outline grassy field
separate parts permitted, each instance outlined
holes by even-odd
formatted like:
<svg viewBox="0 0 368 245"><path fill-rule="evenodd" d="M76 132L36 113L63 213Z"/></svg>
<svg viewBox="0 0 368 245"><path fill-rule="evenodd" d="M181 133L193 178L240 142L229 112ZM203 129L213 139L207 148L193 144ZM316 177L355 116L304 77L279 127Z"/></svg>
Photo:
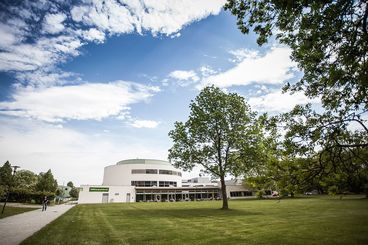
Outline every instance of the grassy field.
<svg viewBox="0 0 368 245"><path fill-rule="evenodd" d="M280 202L273 200L251 200L233 201L229 203L231 210L227 211L220 210L221 201L177 203L142 203L120 204L78 205L21 244L368 244L368 199L333 199L324 197L322 198L307 198L285 199Z"/></svg>
<svg viewBox="0 0 368 245"><path fill-rule="evenodd" d="M0 219L3 218L14 215L29 211L31 211L36 209L38 208L34 208L16 207L6 206L6 207L3 214L1 214L2 206L1 204L0 209Z"/></svg>

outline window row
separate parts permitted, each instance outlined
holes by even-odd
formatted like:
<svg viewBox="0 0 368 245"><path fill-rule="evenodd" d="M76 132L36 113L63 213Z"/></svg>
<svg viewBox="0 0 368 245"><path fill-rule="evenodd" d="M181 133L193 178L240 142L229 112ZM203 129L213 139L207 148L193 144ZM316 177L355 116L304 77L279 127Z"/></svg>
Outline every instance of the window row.
<svg viewBox="0 0 368 245"><path fill-rule="evenodd" d="M233 197L237 197L248 196L252 196L252 191L232 191L231 193L230 191L230 196Z"/></svg>
<svg viewBox="0 0 368 245"><path fill-rule="evenodd" d="M131 186L142 187L157 187L157 181L131 181ZM169 181L159 181L158 186L161 187L171 187L169 186L177 187L177 182Z"/></svg>
<svg viewBox="0 0 368 245"><path fill-rule="evenodd" d="M133 174L158 174L171 175L175 175L182 176L181 172L170 170L166 170L148 169L132 169L131 172Z"/></svg>

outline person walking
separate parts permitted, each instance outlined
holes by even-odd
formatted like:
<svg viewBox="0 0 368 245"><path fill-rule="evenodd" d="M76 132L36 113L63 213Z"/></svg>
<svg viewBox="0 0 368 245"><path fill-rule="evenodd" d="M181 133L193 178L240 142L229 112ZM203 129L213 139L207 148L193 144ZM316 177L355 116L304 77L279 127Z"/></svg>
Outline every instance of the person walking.
<svg viewBox="0 0 368 245"><path fill-rule="evenodd" d="M48 203L49 202L46 196L45 196L42 203L43 204L42 209L42 211L46 211Z"/></svg>

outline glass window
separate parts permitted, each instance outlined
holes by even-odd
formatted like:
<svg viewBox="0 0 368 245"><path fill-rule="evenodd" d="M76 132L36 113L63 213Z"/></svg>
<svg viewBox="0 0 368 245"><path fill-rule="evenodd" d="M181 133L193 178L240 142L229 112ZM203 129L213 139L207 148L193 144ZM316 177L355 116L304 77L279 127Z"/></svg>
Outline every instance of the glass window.
<svg viewBox="0 0 368 245"><path fill-rule="evenodd" d="M149 174L157 174L157 169L146 169L146 172L144 173Z"/></svg>
<svg viewBox="0 0 368 245"><path fill-rule="evenodd" d="M134 174L145 174L146 172L146 170L144 169L132 169L131 173Z"/></svg>
<svg viewBox="0 0 368 245"><path fill-rule="evenodd" d="M131 185L133 186L142 187L148 187L157 186L157 181L131 181Z"/></svg>

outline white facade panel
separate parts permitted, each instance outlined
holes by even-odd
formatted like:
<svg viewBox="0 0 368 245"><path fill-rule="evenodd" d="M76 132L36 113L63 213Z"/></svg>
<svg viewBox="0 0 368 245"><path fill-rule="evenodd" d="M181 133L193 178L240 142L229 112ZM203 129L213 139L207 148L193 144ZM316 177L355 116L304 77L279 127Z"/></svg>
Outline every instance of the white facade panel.
<svg viewBox="0 0 368 245"><path fill-rule="evenodd" d="M102 185L104 186L94 185L82 185L80 190L78 202L79 204L88 203L104 203L127 202L135 202L135 188L130 186L110 186Z"/></svg>
<svg viewBox="0 0 368 245"><path fill-rule="evenodd" d="M153 160L136 159L130 160L122 161L115 165L107 166L104 170L103 185L114 185L131 186L131 181L162 181L175 182L177 183L177 187L181 187L182 178L181 176L181 172L169 163L164 161ZM138 174L132 173L132 170L144 170L146 169L153 170L157 170L157 174ZM160 174L160 170L164 170L173 171L176 173L180 173L180 176L175 174L170 175L168 174Z"/></svg>

